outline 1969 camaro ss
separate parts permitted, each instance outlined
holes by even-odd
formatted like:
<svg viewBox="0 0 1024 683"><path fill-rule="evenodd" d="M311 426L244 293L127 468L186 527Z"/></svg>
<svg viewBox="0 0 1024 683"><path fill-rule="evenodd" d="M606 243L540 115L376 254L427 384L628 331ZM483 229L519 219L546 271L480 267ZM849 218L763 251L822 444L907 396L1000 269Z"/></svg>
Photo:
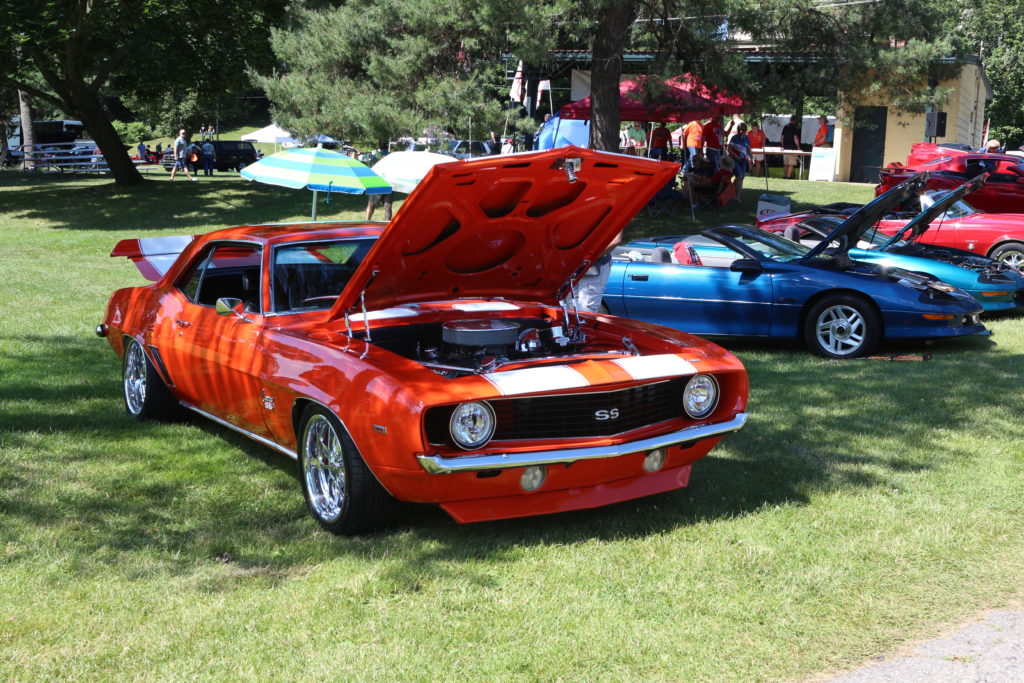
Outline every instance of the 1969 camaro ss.
<svg viewBox="0 0 1024 683"><path fill-rule="evenodd" d="M580 314L572 306L574 283L639 209L676 173L676 165L570 147L550 151L436 165L390 223L304 223L230 228L195 238L147 238L120 242L111 255L130 257L154 283L115 291L98 331L123 359L123 392L127 414L138 419L163 417L181 405L299 460L301 486L310 512L323 527L335 533L360 533L385 524L394 500L438 504L459 522L501 519L593 507L685 487L693 463L746 421L747 375L740 361L719 346L680 332L605 315Z"/></svg>

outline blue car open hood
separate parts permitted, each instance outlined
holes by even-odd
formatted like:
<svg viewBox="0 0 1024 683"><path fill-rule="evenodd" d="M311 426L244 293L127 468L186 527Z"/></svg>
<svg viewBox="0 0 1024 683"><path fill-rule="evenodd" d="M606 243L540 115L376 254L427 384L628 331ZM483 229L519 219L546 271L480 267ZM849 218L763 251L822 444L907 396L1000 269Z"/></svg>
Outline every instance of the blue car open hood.
<svg viewBox="0 0 1024 683"><path fill-rule="evenodd" d="M949 207L959 200L985 183L989 174L984 173L968 181L939 199L909 222L887 241L877 248L882 251L902 240L915 240L927 231L932 221L943 213Z"/></svg>
<svg viewBox="0 0 1024 683"><path fill-rule="evenodd" d="M857 210L831 233L808 252L803 261L813 260L838 240L842 243L845 236L845 246L840 250L844 253L856 245L861 235L876 224L890 209L901 204L922 190L927 182L928 173L919 173Z"/></svg>

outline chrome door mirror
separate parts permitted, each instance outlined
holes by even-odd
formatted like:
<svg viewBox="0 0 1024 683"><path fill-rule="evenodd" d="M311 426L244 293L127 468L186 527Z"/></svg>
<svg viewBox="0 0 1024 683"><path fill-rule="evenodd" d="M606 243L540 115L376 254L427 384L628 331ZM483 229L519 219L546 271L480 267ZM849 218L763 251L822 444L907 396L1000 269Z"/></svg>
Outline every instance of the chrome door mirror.
<svg viewBox="0 0 1024 683"><path fill-rule="evenodd" d="M241 299L229 297L224 297L217 300L215 306L215 310L218 315L223 316L235 315L244 322L250 322L252 321L244 316L244 305Z"/></svg>

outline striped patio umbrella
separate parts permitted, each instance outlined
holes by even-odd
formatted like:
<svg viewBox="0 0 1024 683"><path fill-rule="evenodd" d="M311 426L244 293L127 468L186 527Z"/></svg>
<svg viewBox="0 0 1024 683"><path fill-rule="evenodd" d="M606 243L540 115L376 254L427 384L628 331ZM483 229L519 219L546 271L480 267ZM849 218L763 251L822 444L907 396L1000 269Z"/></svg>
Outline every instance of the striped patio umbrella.
<svg viewBox="0 0 1024 683"><path fill-rule="evenodd" d="M267 156L243 169L240 174L245 179L294 189L307 188L313 191L312 219L316 220L316 201L318 192L341 192L349 194L385 194L392 191L392 187L363 163L341 153L320 148L299 148L285 150Z"/></svg>

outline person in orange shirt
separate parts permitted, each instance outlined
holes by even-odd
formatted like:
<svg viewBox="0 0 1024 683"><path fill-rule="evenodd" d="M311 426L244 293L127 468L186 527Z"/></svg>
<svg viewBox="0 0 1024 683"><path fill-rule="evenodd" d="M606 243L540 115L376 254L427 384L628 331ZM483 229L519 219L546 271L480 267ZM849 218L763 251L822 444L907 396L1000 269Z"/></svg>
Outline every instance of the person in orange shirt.
<svg viewBox="0 0 1024 683"><path fill-rule="evenodd" d="M717 169L719 165L724 143L724 133L722 126L721 117L717 116L710 119L704 126L702 132L703 141L705 146L705 156Z"/></svg>
<svg viewBox="0 0 1024 683"><path fill-rule="evenodd" d="M701 154L702 148L702 122L699 120L691 120L683 129L683 141L688 153L686 165L689 171L693 171L694 165L694 159Z"/></svg>
<svg viewBox="0 0 1024 683"><path fill-rule="evenodd" d="M752 174L756 176L760 174L761 165L765 158L764 149L766 138L764 133L761 129L758 121L751 122L751 129L747 134L749 139L751 151L751 158L753 163L752 170ZM752 151L754 150L762 150L760 151Z"/></svg>
<svg viewBox="0 0 1024 683"><path fill-rule="evenodd" d="M664 122L661 122L658 127L652 130L648 138L649 156L654 159L665 160L671 147L671 135Z"/></svg>
<svg viewBox="0 0 1024 683"><path fill-rule="evenodd" d="M828 125L827 116L821 115L818 120L819 122L819 126L813 143L815 147L829 147L832 145L828 141L829 126Z"/></svg>

